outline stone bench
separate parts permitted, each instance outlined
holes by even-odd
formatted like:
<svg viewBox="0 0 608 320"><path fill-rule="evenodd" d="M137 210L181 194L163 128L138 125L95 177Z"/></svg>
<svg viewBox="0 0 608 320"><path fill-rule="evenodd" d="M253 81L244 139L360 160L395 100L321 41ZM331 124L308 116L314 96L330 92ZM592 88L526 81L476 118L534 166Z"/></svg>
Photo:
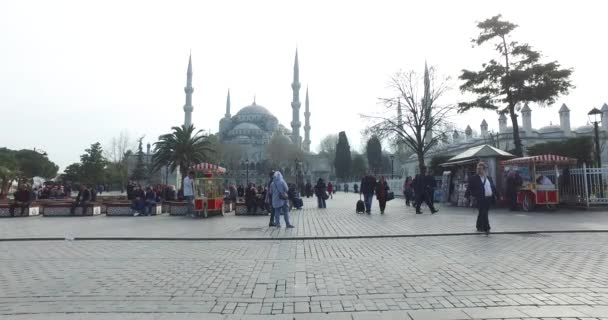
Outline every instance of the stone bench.
<svg viewBox="0 0 608 320"><path fill-rule="evenodd" d="M106 216L133 216L132 203L130 202L113 202L109 203L105 203L104 205L106 208ZM157 203L152 209L152 215L158 215L162 214L162 210L163 206L161 203ZM140 213L141 216L145 213Z"/></svg>
<svg viewBox="0 0 608 320"><path fill-rule="evenodd" d="M171 215L176 216L185 216L187 213L188 207L188 203L185 201L166 201L164 202L163 203L163 212L167 212Z"/></svg>
<svg viewBox="0 0 608 320"><path fill-rule="evenodd" d="M37 203L32 203L29 207L24 210L24 216L36 216L40 214L40 207ZM0 217L11 217L10 212L10 208L11 204L9 203L0 203ZM16 217L20 216L21 210L22 209L18 207L17 209L16 207L14 213Z"/></svg>
<svg viewBox="0 0 608 320"><path fill-rule="evenodd" d="M71 209L72 203L44 203L43 206L43 216L47 217L54 216L72 216ZM87 205L87 209L84 216L92 216L101 214L101 204L96 202L92 202ZM81 207L77 207L74 213L74 216L83 216Z"/></svg>
<svg viewBox="0 0 608 320"><path fill-rule="evenodd" d="M268 214L265 208L257 207L257 211L254 213L248 213L246 203L238 202L235 205L235 215L268 215Z"/></svg>

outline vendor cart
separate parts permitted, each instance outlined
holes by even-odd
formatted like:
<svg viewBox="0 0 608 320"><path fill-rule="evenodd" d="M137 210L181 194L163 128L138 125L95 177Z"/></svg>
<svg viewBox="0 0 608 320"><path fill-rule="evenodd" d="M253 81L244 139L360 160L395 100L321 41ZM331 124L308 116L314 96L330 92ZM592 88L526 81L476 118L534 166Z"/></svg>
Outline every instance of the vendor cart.
<svg viewBox="0 0 608 320"><path fill-rule="evenodd" d="M517 192L517 204L521 206L524 211L533 211L537 205L543 205L553 210L559 203L559 167L576 164L576 159L561 156L546 154L548 155L541 155L517 158L501 162L506 170L517 170L523 179L523 184ZM548 169L552 172L553 181L547 177L536 173L547 172Z"/></svg>
<svg viewBox="0 0 608 320"><path fill-rule="evenodd" d="M195 173L194 188L195 188L194 201L194 209L197 216L206 218L210 215L224 215L224 202L225 192L223 175L225 174L226 169L216 165L205 163L201 163L192 168Z"/></svg>

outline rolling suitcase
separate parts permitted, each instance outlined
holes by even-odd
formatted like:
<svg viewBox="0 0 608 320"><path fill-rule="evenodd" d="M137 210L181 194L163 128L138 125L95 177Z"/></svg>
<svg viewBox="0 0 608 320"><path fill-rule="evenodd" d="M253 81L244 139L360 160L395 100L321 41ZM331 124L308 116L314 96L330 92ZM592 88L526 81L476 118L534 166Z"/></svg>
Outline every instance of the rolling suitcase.
<svg viewBox="0 0 608 320"><path fill-rule="evenodd" d="M364 213L365 211L365 207L364 203L361 199L361 196L360 198L356 204L356 213Z"/></svg>

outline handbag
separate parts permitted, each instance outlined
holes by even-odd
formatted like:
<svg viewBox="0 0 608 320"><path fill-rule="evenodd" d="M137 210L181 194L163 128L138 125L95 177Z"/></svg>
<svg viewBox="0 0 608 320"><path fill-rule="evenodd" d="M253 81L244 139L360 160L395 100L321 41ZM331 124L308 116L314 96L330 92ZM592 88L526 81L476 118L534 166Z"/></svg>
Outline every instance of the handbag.
<svg viewBox="0 0 608 320"><path fill-rule="evenodd" d="M322 195L322 199L325 200L327 200L329 197L328 193L326 192L325 191Z"/></svg>
<svg viewBox="0 0 608 320"><path fill-rule="evenodd" d="M289 198L287 193L285 192L279 192L279 198L282 200L288 200L288 198ZM274 182L273 184L274 186L277 191L278 191L278 188Z"/></svg>
<svg viewBox="0 0 608 320"><path fill-rule="evenodd" d="M386 201L389 201L394 199L395 197L394 192L390 191L389 191L386 196Z"/></svg>

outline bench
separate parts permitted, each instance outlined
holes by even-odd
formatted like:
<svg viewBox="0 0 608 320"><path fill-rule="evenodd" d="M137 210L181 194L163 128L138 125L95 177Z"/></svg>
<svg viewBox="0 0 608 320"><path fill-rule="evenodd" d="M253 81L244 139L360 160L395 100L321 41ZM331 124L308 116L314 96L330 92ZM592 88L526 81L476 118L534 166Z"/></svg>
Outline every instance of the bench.
<svg viewBox="0 0 608 320"><path fill-rule="evenodd" d="M257 207L257 211L254 213L248 213L246 203L242 202L237 202L235 205L235 215L268 215L268 214L265 208Z"/></svg>
<svg viewBox="0 0 608 320"><path fill-rule="evenodd" d="M184 216L187 214L188 208L188 203L185 201L166 201L164 202L163 203L163 212L169 212L170 215L177 216Z"/></svg>
<svg viewBox="0 0 608 320"><path fill-rule="evenodd" d="M24 216L36 216L40 214L40 207L37 203L32 203L29 207L24 210ZM10 203L0 203L0 217L11 217L10 212ZM16 217L20 216L21 210L21 208L15 208L14 212Z"/></svg>
<svg viewBox="0 0 608 320"><path fill-rule="evenodd" d="M132 203L130 202L108 202L103 205L107 207L106 216L133 216ZM158 215L162 214L162 210L163 206L161 203L157 203L152 209L152 214Z"/></svg>
<svg viewBox="0 0 608 320"><path fill-rule="evenodd" d="M43 216L47 217L54 216L72 216L71 209L72 203L49 203L51 202L43 204ZM87 209L84 216L92 216L101 214L101 204L96 202L92 202L87 204ZM74 216L83 216L81 207L77 207L74 213Z"/></svg>

